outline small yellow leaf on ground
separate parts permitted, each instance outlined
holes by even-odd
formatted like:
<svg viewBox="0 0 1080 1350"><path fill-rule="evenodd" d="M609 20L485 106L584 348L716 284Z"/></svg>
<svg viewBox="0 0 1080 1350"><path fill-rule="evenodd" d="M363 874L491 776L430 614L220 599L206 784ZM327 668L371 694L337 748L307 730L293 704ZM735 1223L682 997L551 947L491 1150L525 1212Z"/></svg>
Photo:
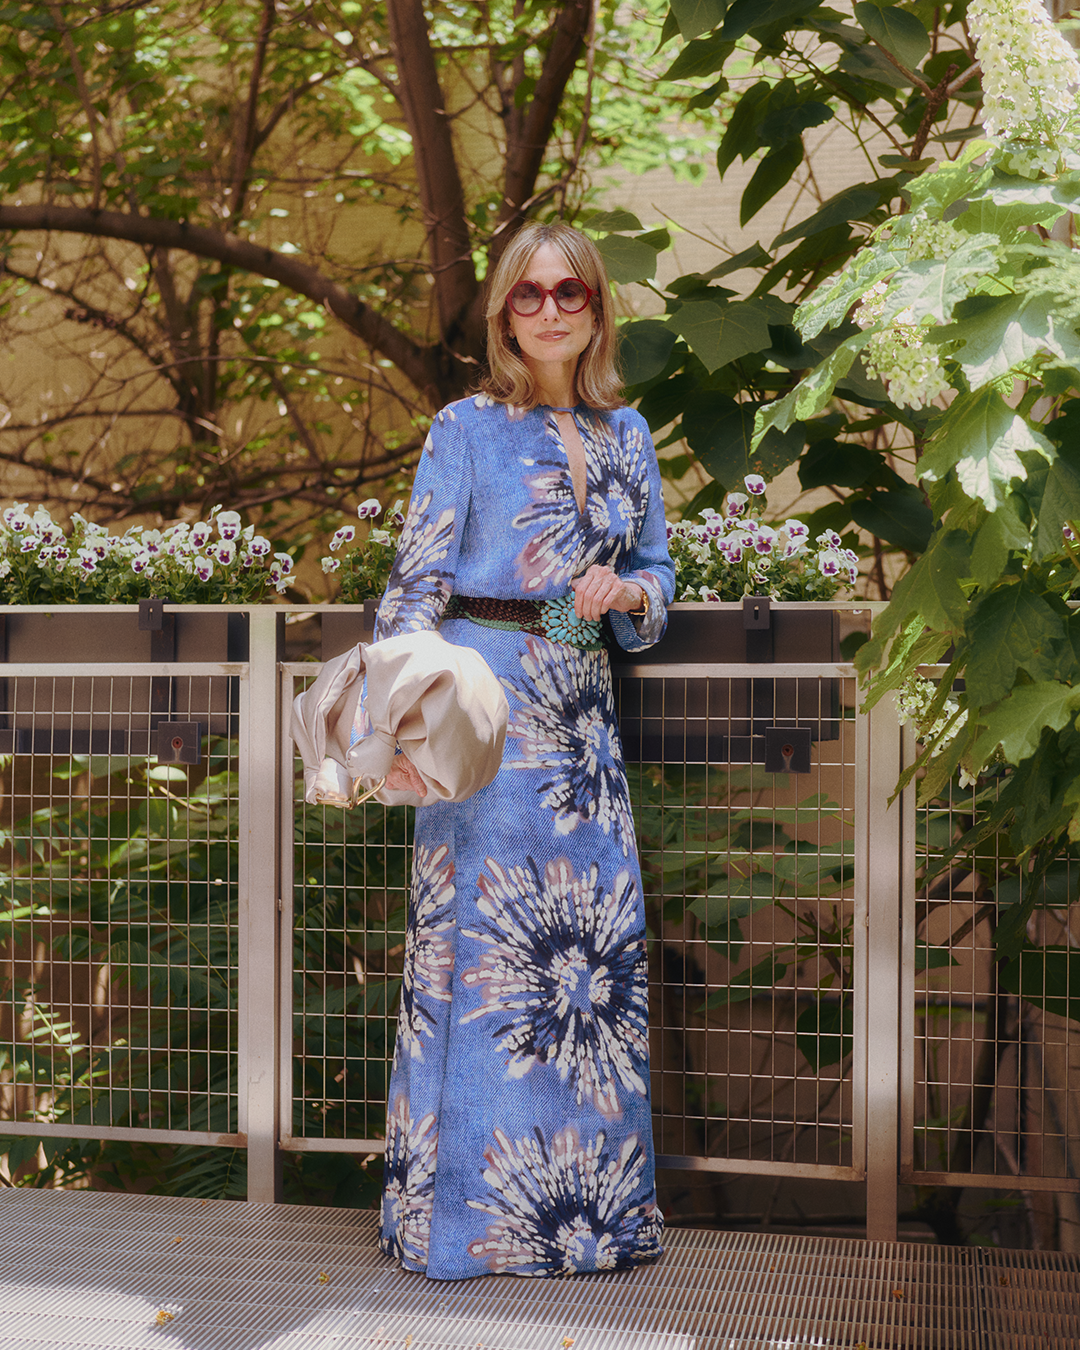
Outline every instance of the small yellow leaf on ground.
<svg viewBox="0 0 1080 1350"><path fill-rule="evenodd" d="M574 1346L574 1339L569 1337L563 1337L561 1344L564 1350L569 1350L569 1347Z"/></svg>
<svg viewBox="0 0 1080 1350"><path fill-rule="evenodd" d="M183 1236L177 1236L173 1239L174 1245L179 1245L184 1241Z"/></svg>
<svg viewBox="0 0 1080 1350"><path fill-rule="evenodd" d="M903 1289L892 1289L892 1297L896 1300L901 1302L905 1296Z"/></svg>
<svg viewBox="0 0 1080 1350"><path fill-rule="evenodd" d="M321 1285L325 1285L329 1283L329 1274L325 1271L319 1271L317 1277L317 1282Z"/></svg>
<svg viewBox="0 0 1080 1350"><path fill-rule="evenodd" d="M157 1311L155 1320L158 1325L163 1325L174 1320L174 1314L163 1309Z"/></svg>

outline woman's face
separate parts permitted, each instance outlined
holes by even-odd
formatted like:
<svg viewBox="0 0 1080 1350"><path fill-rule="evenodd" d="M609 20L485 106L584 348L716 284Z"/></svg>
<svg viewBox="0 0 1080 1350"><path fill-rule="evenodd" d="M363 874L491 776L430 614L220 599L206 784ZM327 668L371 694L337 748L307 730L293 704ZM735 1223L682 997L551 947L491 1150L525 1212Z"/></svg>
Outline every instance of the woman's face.
<svg viewBox="0 0 1080 1350"><path fill-rule="evenodd" d="M595 321L591 303L577 314L566 314L559 310L552 295L547 294L541 308L536 314L526 317L518 315L507 305L506 311L511 332L517 340L524 363L531 368L536 364L553 370L547 363L562 363L574 371L579 356L587 346L592 335ZM551 290L561 281L575 274L561 253L553 244L545 243L537 248L520 280L533 282L546 290Z"/></svg>

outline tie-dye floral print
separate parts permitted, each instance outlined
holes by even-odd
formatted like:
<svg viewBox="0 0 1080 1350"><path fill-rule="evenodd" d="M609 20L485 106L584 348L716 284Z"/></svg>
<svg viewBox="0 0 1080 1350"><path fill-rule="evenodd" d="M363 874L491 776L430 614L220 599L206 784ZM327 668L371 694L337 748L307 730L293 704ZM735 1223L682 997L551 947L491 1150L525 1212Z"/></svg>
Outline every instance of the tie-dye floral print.
<svg viewBox="0 0 1080 1350"><path fill-rule="evenodd" d="M377 618L376 637L438 626L448 640L480 650L507 692L510 719L502 769L491 784L465 803L426 806L417 811L413 876L397 1043L390 1091L381 1244L407 1268L449 1281L490 1273L552 1275L623 1268L661 1254L662 1219L656 1206L649 1097L647 963L641 884L607 654L443 615L449 595L566 599L570 580L598 561L643 586L651 605L645 618L609 615L615 639L632 652L661 637L673 588L659 473L644 421L632 410L574 412L586 453L586 500L579 512L558 427L549 410L526 412L479 397L451 405L438 414L425 445L398 557Z"/></svg>

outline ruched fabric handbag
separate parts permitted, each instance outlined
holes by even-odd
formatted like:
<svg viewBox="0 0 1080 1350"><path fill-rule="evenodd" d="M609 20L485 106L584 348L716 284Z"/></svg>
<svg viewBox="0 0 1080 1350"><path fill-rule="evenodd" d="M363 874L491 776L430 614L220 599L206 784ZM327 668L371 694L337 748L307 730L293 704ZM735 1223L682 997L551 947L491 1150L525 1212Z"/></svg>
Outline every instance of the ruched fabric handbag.
<svg viewBox="0 0 1080 1350"><path fill-rule="evenodd" d="M476 650L448 643L438 632L425 630L361 645L326 663L313 684L293 700L292 734L304 763L305 799L310 804L350 806L371 795L385 804L421 806L466 800L493 780L501 763L509 712L506 697L494 673ZM423 798L411 791L388 791L383 784L399 748L419 771L429 794ZM371 730L365 735L360 700Z"/></svg>

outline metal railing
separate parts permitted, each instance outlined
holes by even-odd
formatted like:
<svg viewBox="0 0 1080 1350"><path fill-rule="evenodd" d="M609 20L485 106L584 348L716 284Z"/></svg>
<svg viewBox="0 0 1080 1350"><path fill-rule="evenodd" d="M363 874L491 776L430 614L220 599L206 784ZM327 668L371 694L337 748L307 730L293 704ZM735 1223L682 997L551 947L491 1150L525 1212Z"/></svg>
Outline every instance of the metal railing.
<svg viewBox="0 0 1080 1350"><path fill-rule="evenodd" d="M284 1153L379 1153L404 947L410 841L409 813L369 803L352 814L304 806L288 726L293 693L320 668L285 642L301 613L286 607L234 608L228 659L115 662L11 661L1 668L0 753L7 756L2 858L6 895L0 930L0 1135L97 1138L247 1148L249 1198L278 1199ZM919 898L918 876L955 822L892 792L911 747L888 699L866 713L850 666L840 662L629 664L615 668L651 936L652 1067L657 1155L661 1167L866 1182L869 1237L894 1237L900 1184L1075 1190L1076 1024L997 989L988 955L994 903L953 877L949 894ZM340 627L348 614L316 608L302 612Z"/></svg>

